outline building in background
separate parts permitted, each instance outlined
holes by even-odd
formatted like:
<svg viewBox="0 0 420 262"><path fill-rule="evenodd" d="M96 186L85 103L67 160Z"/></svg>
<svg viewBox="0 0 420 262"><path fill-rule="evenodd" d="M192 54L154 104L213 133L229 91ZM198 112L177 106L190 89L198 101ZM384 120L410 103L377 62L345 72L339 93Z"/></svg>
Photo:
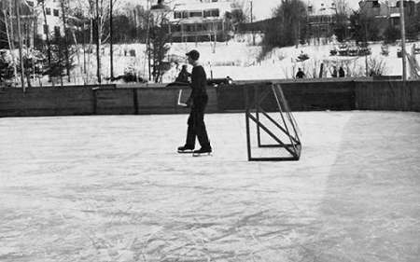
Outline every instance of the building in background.
<svg viewBox="0 0 420 262"><path fill-rule="evenodd" d="M239 9L237 5L234 1L223 0L204 0L201 1L186 3L174 1L171 6L165 6L163 1L158 1L157 5L152 6L151 10L156 21L157 17L166 24L169 33L172 37L172 41L177 42L215 41L225 41L233 36L233 18L232 14L234 11Z"/></svg>
<svg viewBox="0 0 420 262"><path fill-rule="evenodd" d="M36 0L27 0L26 2L28 6L30 6L33 10L33 12L36 16L36 25L35 30L36 34L40 36L45 41L47 33L51 37L58 35L64 36L64 29L62 19L61 8L61 4L59 0L45 0L44 3L45 13L44 17L44 11L41 4Z"/></svg>
<svg viewBox="0 0 420 262"><path fill-rule="evenodd" d="M360 12L368 17L375 18L378 22L382 31L381 35L385 29L386 29L388 25L398 28L400 27L400 1L392 2L384 2L376 0L364 0L359 2ZM411 0L404 0L404 11L406 19L419 15L416 10L416 5L415 1Z"/></svg>
<svg viewBox="0 0 420 262"><path fill-rule="evenodd" d="M329 37L333 34L334 26L336 22L336 17L337 11L335 1L323 1L321 2L317 1L313 1L308 4L307 9L308 15L307 29L308 34L308 38L315 38L317 39Z"/></svg>

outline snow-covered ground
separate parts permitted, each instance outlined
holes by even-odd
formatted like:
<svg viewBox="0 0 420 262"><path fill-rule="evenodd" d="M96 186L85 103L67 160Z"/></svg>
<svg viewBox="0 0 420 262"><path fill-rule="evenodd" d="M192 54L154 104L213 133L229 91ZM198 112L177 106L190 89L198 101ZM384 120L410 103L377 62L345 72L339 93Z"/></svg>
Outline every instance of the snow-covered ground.
<svg viewBox="0 0 420 262"><path fill-rule="evenodd" d="M172 43L167 58L179 63L178 68L174 62L171 69L163 77L163 83L173 82L181 67L180 65L185 63L185 53L192 49L197 49L201 54L200 62L204 66L209 77L222 78L229 76L235 80L287 79L293 78L300 66L308 77L318 77L321 64L324 63L324 77L331 77L332 66L343 66L347 76L361 77L366 75L366 61L371 68L373 64L382 64L382 75L402 75L402 59L397 57L397 45L388 47L390 52L388 56L381 55L381 43L373 43L369 46L373 54L369 56L352 57L330 56L330 51L334 46L333 44L309 45L294 47L276 48L262 59L258 59L261 51L261 47L249 45L250 36L245 36L232 41L221 43L200 42L196 43ZM127 67L131 67L147 80L148 64L145 54L145 46L141 44L127 44L115 46L114 67L115 75L122 75ZM109 48L105 46L102 58L102 72L104 77L109 76ZM91 80L96 76L96 62L93 54L89 64ZM308 54L310 59L298 63L297 58L302 52ZM419 47L420 42L407 43L407 50L410 51L413 44ZM80 75L82 63L73 71ZM76 60L83 61L81 52ZM135 56L129 56L131 50L135 50ZM417 61L420 62L420 55L417 55Z"/></svg>
<svg viewBox="0 0 420 262"><path fill-rule="evenodd" d="M308 78L319 78L321 64L323 64L323 78L330 77L334 66L344 68L347 77L366 77L366 64L369 69L380 67L380 74L385 75L401 76L402 72L402 59L397 57L398 45L389 45L389 55L385 56L381 54L381 43L371 43L369 46L372 52L370 56L330 56L330 50L338 46L337 42L324 40L318 43L288 47L274 49L265 56L261 58L261 45L251 45L252 35L241 35L228 42L172 43L164 61L170 62L171 68L162 78L162 83L169 83L174 81L180 70L182 64L187 64L185 54L192 49L197 49L201 54L200 62L205 68L209 78L224 78L228 76L235 80L293 79L298 69L302 68ZM114 76L123 75L125 71L135 72L144 79L148 81L148 63L145 44L121 44L114 46ZM71 74L71 84L93 84L97 82L96 74L97 70L95 47L91 53L84 53L80 46L73 57L75 65ZM110 57L109 45L103 45L101 52L101 70L103 83L108 83L110 75ZM48 77L44 76L42 80L37 78L32 80L32 85L52 85L48 81ZM420 41L407 43L407 52L411 52L413 46L420 47ZM299 61L298 56L303 53L307 54L309 59L305 61ZM256 43L261 42L261 37L256 34ZM420 53L415 59L420 65ZM410 79L410 69L407 62L407 72ZM67 78L63 78L64 84L68 84ZM55 84L60 84L58 78ZM86 64L86 73L84 73Z"/></svg>
<svg viewBox="0 0 420 262"><path fill-rule="evenodd" d="M420 260L420 178L420 113L398 112L299 112L294 114L302 133L303 150L301 160L292 162L250 162L246 161L245 123L243 114L208 114L206 118L209 133L215 152L213 157L196 158L175 153L175 148L184 143L187 115L97 116L19 118L0 118L0 260L6 262L93 261L228 261L337 262L414 262Z"/></svg>

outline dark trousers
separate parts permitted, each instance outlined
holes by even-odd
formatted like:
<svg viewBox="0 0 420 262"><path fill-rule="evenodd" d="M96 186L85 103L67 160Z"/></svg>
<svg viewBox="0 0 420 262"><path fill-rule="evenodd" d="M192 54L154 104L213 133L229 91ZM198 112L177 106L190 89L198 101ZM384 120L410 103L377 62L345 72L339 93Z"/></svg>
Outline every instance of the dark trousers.
<svg viewBox="0 0 420 262"><path fill-rule="evenodd" d="M207 149L211 147L210 144L207 133L206 128L204 121L204 113L208 100L208 96L202 96L193 100L193 106L192 106L188 120L188 125L187 134L186 145L190 147L194 147L196 138L197 137L201 147Z"/></svg>

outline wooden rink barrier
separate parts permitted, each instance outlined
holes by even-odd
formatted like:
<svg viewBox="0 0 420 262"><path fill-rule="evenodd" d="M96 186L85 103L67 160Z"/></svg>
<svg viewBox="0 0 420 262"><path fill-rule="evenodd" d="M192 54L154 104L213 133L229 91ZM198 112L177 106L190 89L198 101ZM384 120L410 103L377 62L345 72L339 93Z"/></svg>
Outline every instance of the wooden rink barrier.
<svg viewBox="0 0 420 262"><path fill-rule="evenodd" d="M177 101L179 90L185 90L184 94L188 95L190 91L189 86L174 86L168 87L161 85L119 87L115 85L91 85L89 86L38 87L27 88L25 92L18 88L0 88L0 117L35 116L97 115L158 114L186 114L188 110L178 107ZM311 111L334 110L346 111L353 110L378 110L411 111L420 112L420 81L381 80L363 79L349 79L335 80L328 79L277 80L269 81L275 84L281 84L282 91L286 97L292 111ZM254 81L252 82L241 82L231 85L208 86L209 101L206 112L214 113L244 112L246 108L243 89L252 83L261 85L268 81ZM275 99L268 99L265 104L268 111L276 110L277 106Z"/></svg>

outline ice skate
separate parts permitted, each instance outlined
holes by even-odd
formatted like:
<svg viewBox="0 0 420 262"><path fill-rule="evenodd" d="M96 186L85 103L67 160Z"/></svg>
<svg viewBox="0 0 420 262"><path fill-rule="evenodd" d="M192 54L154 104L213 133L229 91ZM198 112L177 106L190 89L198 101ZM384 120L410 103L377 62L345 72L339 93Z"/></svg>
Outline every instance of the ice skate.
<svg viewBox="0 0 420 262"><path fill-rule="evenodd" d="M210 148L202 148L198 150L194 150L193 152L193 156L195 157L206 156L212 156L212 149Z"/></svg>
<svg viewBox="0 0 420 262"><path fill-rule="evenodd" d="M180 146L179 148L178 146L177 152L181 154L192 154L194 151L194 147L184 146Z"/></svg>

